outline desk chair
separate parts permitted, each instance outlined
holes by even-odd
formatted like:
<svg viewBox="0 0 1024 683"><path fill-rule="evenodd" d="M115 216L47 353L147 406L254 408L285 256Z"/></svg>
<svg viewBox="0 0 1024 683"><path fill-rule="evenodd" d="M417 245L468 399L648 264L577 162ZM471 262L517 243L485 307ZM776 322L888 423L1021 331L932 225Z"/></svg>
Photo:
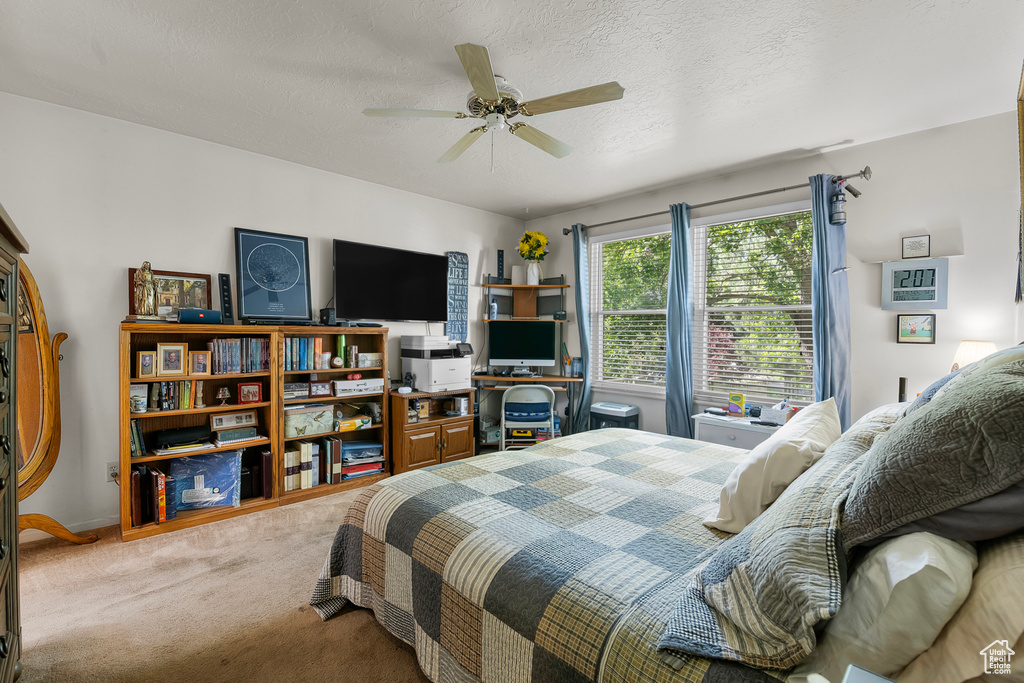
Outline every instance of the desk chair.
<svg viewBox="0 0 1024 683"><path fill-rule="evenodd" d="M555 394L550 387L543 385L518 385L505 390L502 397L502 404L500 434L500 449L505 450L506 428L546 428L550 437L555 434L554 413Z"/></svg>

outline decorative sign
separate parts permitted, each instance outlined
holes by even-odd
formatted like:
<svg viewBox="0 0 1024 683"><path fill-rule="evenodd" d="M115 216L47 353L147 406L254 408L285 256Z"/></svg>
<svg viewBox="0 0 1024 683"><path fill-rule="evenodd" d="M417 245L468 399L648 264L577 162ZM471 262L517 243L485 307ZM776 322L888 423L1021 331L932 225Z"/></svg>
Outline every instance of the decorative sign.
<svg viewBox="0 0 1024 683"><path fill-rule="evenodd" d="M448 260L448 311L446 327L446 332L451 342L468 342L468 292L469 260L467 254L460 252L447 252Z"/></svg>
<svg viewBox="0 0 1024 683"><path fill-rule="evenodd" d="M887 262L882 264L881 308L885 310L916 310L945 309L947 305L948 260L944 259L920 260Z"/></svg>

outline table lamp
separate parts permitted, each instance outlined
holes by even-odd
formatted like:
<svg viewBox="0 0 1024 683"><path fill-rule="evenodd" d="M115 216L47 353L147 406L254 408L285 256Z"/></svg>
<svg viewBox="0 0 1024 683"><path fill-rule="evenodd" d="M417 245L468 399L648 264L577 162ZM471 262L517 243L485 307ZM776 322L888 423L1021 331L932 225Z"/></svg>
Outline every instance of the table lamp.
<svg viewBox="0 0 1024 683"><path fill-rule="evenodd" d="M955 371L984 358L997 350L995 344L989 341L969 340L963 340L960 344L954 358L950 372Z"/></svg>

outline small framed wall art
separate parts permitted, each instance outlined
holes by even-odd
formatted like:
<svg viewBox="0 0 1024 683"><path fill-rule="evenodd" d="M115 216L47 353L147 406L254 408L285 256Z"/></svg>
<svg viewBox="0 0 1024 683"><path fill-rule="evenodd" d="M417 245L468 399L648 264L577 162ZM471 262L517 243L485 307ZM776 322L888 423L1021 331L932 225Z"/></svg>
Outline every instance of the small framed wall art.
<svg viewBox="0 0 1024 683"><path fill-rule="evenodd" d="M897 314L897 343L930 344L935 344L935 314Z"/></svg>
<svg viewBox="0 0 1024 683"><path fill-rule="evenodd" d="M233 413L224 413L211 415L211 429L215 431L239 427L252 427L257 426L257 419L256 410Z"/></svg>
<svg viewBox="0 0 1024 683"><path fill-rule="evenodd" d="M210 309L211 293L211 276L207 274L191 273L172 271L152 270L152 295L156 315L165 319L174 319L180 309ZM129 311L133 314L141 314L136 301L137 291L136 274L139 269L129 268L128 282L129 296Z"/></svg>
<svg viewBox="0 0 1024 683"><path fill-rule="evenodd" d="M238 318L265 321L308 321L312 319L309 272L308 238L239 228L235 228Z"/></svg>
<svg viewBox="0 0 1024 683"><path fill-rule="evenodd" d="M919 236L902 237L902 259L921 258L926 258L930 257L930 235L917 235Z"/></svg>
<svg viewBox="0 0 1024 683"><path fill-rule="evenodd" d="M158 343L156 355L158 376L183 376L187 374L188 367L188 346L184 343Z"/></svg>

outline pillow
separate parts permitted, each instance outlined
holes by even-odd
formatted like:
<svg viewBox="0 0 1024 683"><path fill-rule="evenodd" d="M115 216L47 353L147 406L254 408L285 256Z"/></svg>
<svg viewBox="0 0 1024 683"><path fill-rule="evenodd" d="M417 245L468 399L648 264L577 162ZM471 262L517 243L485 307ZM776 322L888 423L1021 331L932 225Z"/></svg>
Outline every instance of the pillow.
<svg viewBox="0 0 1024 683"><path fill-rule="evenodd" d="M1008 348L993 353L952 373L953 377L937 389L932 398L934 400L939 398L947 391L958 383L966 380L976 373L981 373L1008 362L1024 360L1024 344Z"/></svg>
<svg viewBox="0 0 1024 683"><path fill-rule="evenodd" d="M729 475L721 491L719 510L706 518L703 523L707 526L731 533L738 533L772 504L789 484L821 457L827 447L841 436L841 425L834 399L813 404L797 412L788 422L750 452Z"/></svg>
<svg viewBox="0 0 1024 683"><path fill-rule="evenodd" d="M867 455L849 495L844 514L843 531L847 548L869 541L906 524L984 498L1024 479L1024 359L997 365L986 370L969 374L966 370L944 387L946 391L923 408L899 420L879 439Z"/></svg>
<svg viewBox="0 0 1024 683"><path fill-rule="evenodd" d="M816 643L815 626L832 617L839 606L846 577L846 563L839 521L841 509L857 472L874 440L886 431L905 407L901 405L880 409L861 419L829 447L822 458L794 481L770 508L735 536L724 542L695 570L670 614L658 646L661 660L678 670L693 656L737 661L759 669L789 669L810 654Z"/></svg>
<svg viewBox="0 0 1024 683"><path fill-rule="evenodd" d="M1024 479L992 495L928 517L911 522L886 533L885 537L894 537L917 532L930 532L949 539L973 542L994 539L1024 529Z"/></svg>
<svg viewBox="0 0 1024 683"><path fill-rule="evenodd" d="M912 661L896 678L901 683L958 683L982 675L984 671L982 651L995 641L1006 641L1017 654L1011 662L1012 672L1024 670L1021 658L1024 651L1014 645L1024 642L1024 564L1024 533L978 545L978 568L969 594L965 602L943 630L931 648ZM1011 680L1012 676L1001 676L996 680Z"/></svg>
<svg viewBox="0 0 1024 683"><path fill-rule="evenodd" d="M942 629L967 598L978 559L973 546L926 533L915 533L886 541L869 551L853 571L845 589L841 607L827 626L818 646L790 677L790 683L806 680L807 674L818 673L833 681L841 681L848 664L855 664L885 676L898 671L931 646Z"/></svg>
<svg viewBox="0 0 1024 683"><path fill-rule="evenodd" d="M923 407L933 399L939 390L955 377L960 374L961 369L952 372L928 386L925 390L918 395L907 409L906 414L908 415Z"/></svg>

